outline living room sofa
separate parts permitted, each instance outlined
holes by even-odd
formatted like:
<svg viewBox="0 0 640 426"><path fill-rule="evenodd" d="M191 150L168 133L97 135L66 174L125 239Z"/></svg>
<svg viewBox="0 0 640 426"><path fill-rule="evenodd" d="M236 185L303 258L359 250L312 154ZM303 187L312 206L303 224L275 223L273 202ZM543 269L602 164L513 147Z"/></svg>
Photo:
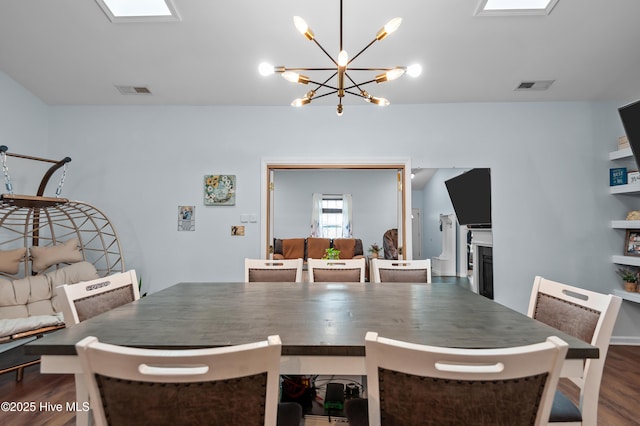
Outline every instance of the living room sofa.
<svg viewBox="0 0 640 426"><path fill-rule="evenodd" d="M294 259L301 258L305 261L309 258L320 259L325 255L326 248L334 248L340 251L340 259L351 259L364 257L363 245L361 239L349 238L338 238L334 239L324 238L308 237L306 238L274 239L273 250L273 259Z"/></svg>

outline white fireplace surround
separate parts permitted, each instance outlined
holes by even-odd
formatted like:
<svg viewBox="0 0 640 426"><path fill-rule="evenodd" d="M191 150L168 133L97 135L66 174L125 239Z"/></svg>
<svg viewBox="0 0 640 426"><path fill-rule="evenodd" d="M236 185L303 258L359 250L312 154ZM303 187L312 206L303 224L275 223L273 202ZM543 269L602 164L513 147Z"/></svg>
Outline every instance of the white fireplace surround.
<svg viewBox="0 0 640 426"><path fill-rule="evenodd" d="M492 229L471 229L472 235L471 245L472 253L473 271L471 279L471 288L475 293L479 292L478 286L479 280L479 266L478 247L493 247Z"/></svg>

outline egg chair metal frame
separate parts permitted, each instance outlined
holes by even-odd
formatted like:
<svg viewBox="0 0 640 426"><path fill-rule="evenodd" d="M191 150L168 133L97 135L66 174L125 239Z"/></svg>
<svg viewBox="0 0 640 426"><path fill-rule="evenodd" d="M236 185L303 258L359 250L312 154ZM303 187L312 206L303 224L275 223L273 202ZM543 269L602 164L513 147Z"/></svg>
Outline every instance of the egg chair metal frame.
<svg viewBox="0 0 640 426"><path fill-rule="evenodd" d="M60 196L66 173L67 164L72 161L68 156L59 161L7 152L8 148L3 145L0 149L0 154L7 193L0 195L0 250L10 250L20 248L55 246L76 237L84 261L92 263L101 277L126 270L117 232L105 214L97 208L84 202L69 200ZM45 173L35 196L13 194L13 189L6 162L7 156L51 163L54 163ZM51 177L59 168L64 168L56 193L56 197L44 197L44 192ZM30 259L27 254L19 271L15 276L5 273L0 274L13 279L33 274ZM54 265L49 269L59 269L67 264L63 262Z"/></svg>

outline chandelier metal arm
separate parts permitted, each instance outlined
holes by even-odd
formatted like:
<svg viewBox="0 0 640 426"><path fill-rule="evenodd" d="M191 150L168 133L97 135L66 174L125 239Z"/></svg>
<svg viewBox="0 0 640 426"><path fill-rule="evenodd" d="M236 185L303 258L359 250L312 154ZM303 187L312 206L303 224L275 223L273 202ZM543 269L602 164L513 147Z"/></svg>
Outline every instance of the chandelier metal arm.
<svg viewBox="0 0 640 426"><path fill-rule="evenodd" d="M323 51L336 66L338 66L338 65L337 61L333 59L333 58L324 48L315 38L313 40L318 47Z"/></svg>
<svg viewBox="0 0 640 426"><path fill-rule="evenodd" d="M384 68L378 67L374 68L354 67L348 67L348 71L390 71L396 69L394 68L388 68L390 67Z"/></svg>
<svg viewBox="0 0 640 426"><path fill-rule="evenodd" d="M349 89L356 88L359 90L363 90L359 87L365 85L372 83L376 81L375 79L360 83L356 83L347 73L346 75L349 80L350 80L353 85L348 87L344 88L345 91Z"/></svg>
<svg viewBox="0 0 640 426"><path fill-rule="evenodd" d="M314 100L315 99L316 99L331 95L332 95L338 92L338 90L334 90L320 95L315 96Z"/></svg>
<svg viewBox="0 0 640 426"><path fill-rule="evenodd" d="M319 88L323 87L335 91L331 93L336 93L339 89L335 87L327 84L327 82L334 78L337 73L337 72L333 74L323 82L322 83L310 80L309 83L313 84L318 86L312 91L316 92ZM315 98L326 96L326 93L325 95L318 96Z"/></svg>
<svg viewBox="0 0 640 426"><path fill-rule="evenodd" d="M315 83L313 84L318 84L318 86L316 89L316 90L321 87L326 87L337 91L338 89L328 85L327 84L330 80L334 78L337 73L334 73L322 83L321 84Z"/></svg>
<svg viewBox="0 0 640 426"><path fill-rule="evenodd" d="M318 90L321 86L322 87L326 88L337 91L340 89L337 87L333 86L323 83L318 82L309 80L311 81L308 82L319 86L314 90Z"/></svg>
<svg viewBox="0 0 640 426"><path fill-rule="evenodd" d="M377 38L374 38L372 41L359 52L353 57L350 59L347 65L351 63L378 40Z"/></svg>
<svg viewBox="0 0 640 426"><path fill-rule="evenodd" d="M334 67L315 68L301 67L284 67L283 66L282 71L277 71L281 73L287 71L334 71L337 69Z"/></svg>
<svg viewBox="0 0 640 426"><path fill-rule="evenodd" d="M371 80L363 83L354 83L352 80L353 85L349 86L344 88L345 91L351 89L356 88L360 90L362 90L361 87L371 83L375 82L375 80Z"/></svg>
<svg viewBox="0 0 640 426"><path fill-rule="evenodd" d="M334 67L287 67L283 66L275 72L282 73L286 71L334 71L337 69ZM374 68L370 68L356 67L358 68L351 67L347 67L348 71L384 71L386 72L396 69L387 67L385 68L380 67Z"/></svg>
<svg viewBox="0 0 640 426"><path fill-rule="evenodd" d="M361 94L362 93L357 93L350 91L346 89L345 88L345 93L347 93L361 98L365 98L366 97Z"/></svg>

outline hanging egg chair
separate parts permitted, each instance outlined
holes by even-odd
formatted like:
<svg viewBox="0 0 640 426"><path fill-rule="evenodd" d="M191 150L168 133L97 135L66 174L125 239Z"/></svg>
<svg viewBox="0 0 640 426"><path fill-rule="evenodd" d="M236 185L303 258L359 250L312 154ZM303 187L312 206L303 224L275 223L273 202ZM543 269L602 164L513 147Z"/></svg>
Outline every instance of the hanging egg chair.
<svg viewBox="0 0 640 426"><path fill-rule="evenodd" d="M100 277L126 271L121 248L116 231L104 213L95 207L84 202L68 200L60 197L68 165L71 160L68 156L59 161L11 153L7 152L8 148L3 145L0 149L0 157L7 193L0 195L0 250L9 253L14 252L18 258L21 252L23 256L18 268L5 268L0 274L13 279L64 267L72 262L82 260L92 263ZM15 157L31 160L53 163L43 177L35 196L14 194L6 157ZM33 258L34 248L61 247L67 244L77 244L82 259L66 259L64 254L49 256L54 264L36 265ZM59 168L64 168L54 197L47 197L43 195L50 178Z"/></svg>

